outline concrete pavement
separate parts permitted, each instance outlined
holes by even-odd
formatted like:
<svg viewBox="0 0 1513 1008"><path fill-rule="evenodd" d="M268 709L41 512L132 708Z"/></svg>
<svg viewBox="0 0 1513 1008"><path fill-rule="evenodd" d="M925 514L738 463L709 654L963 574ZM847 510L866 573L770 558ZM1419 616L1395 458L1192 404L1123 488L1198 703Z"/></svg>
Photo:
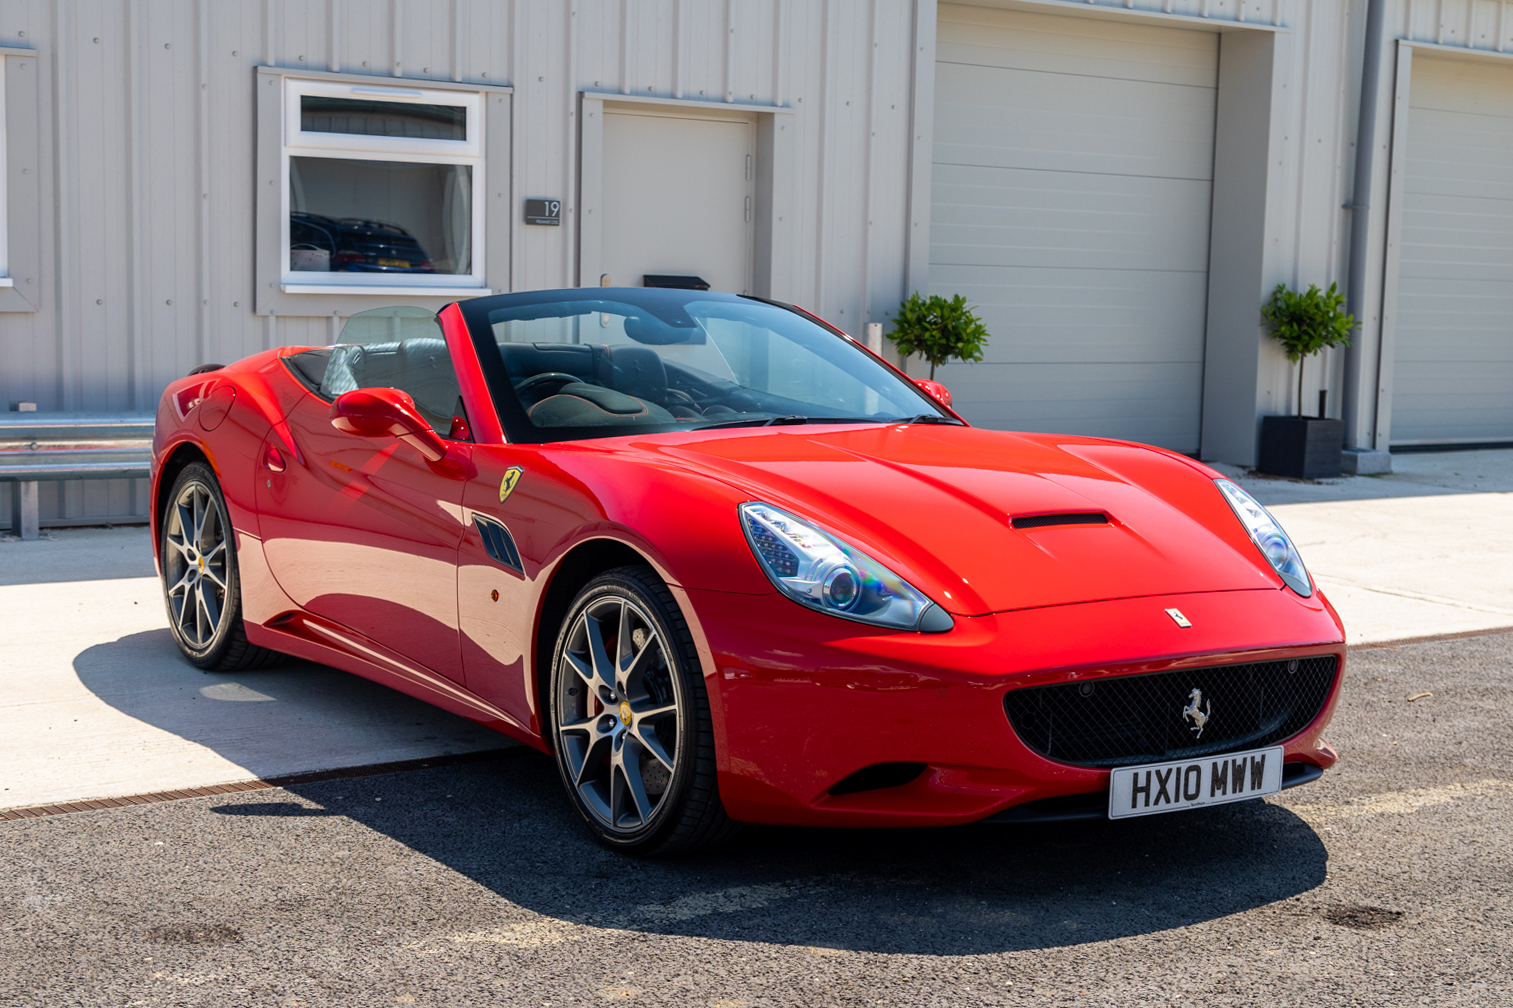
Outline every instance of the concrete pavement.
<svg viewBox="0 0 1513 1008"><path fill-rule="evenodd" d="M309 663L231 676L203 674L180 659L169 634L144 528L57 530L49 540L0 544L0 808L129 795L509 746L506 738L364 680ZM1343 615L1352 644L1513 626L1513 451L1396 456L1394 475L1309 483L1252 477L1229 470L1272 509L1297 541L1313 574Z"/></svg>
<svg viewBox="0 0 1513 1008"><path fill-rule="evenodd" d="M51 540L0 542L0 772L0 808L136 794L503 747L514 744L502 735L363 679L304 661L268 670L209 676L181 659L170 634L145 528L57 530Z"/></svg>

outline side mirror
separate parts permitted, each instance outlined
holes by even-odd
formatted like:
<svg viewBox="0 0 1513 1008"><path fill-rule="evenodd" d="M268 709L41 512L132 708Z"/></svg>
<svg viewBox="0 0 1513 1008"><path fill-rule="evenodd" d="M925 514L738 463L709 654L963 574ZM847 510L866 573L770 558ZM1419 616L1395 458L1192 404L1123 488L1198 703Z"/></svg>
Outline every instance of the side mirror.
<svg viewBox="0 0 1513 1008"><path fill-rule="evenodd" d="M414 447L430 464L442 461L447 456L447 444L418 412L411 397L396 388L363 388L346 392L336 399L329 412L331 423L337 430L362 437L393 437L404 441Z"/></svg>
<svg viewBox="0 0 1513 1008"><path fill-rule="evenodd" d="M941 383L928 379L913 379L915 385L932 398L944 406L950 408L952 401L951 392Z"/></svg>

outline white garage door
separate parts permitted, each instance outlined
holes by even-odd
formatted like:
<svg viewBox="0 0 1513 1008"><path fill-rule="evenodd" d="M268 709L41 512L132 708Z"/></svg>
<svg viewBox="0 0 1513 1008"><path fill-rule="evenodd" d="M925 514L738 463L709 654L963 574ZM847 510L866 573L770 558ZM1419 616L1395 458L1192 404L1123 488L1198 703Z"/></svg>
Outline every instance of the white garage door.
<svg viewBox="0 0 1513 1008"><path fill-rule="evenodd" d="M1121 437L1194 453L1199 443L1218 42L1215 34L1121 22L941 4L937 50L930 293L963 294L977 306L993 337L983 364L948 366L941 375L967 418L986 427Z"/></svg>
<svg viewBox="0 0 1513 1008"><path fill-rule="evenodd" d="M1398 315L1390 433L1392 444L1513 440L1513 67L1424 58L1416 54L1412 66L1398 299Z"/></svg>
<svg viewBox="0 0 1513 1008"><path fill-rule="evenodd" d="M612 286L642 286L644 275L690 275L702 277L716 290L748 294L751 286L752 254L751 205L755 125L751 120L605 110L603 142L603 239L601 269Z"/></svg>

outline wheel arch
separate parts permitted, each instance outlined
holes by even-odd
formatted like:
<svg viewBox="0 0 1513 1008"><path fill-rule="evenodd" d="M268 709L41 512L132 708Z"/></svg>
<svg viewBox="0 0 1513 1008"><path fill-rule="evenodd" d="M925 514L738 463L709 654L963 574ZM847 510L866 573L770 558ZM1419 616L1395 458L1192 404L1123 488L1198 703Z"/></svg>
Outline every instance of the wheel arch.
<svg viewBox="0 0 1513 1008"><path fill-rule="evenodd" d="M151 505L151 523L154 557L159 554L163 520L166 514L167 500L180 473L194 462L202 462L214 468L208 457L199 445L192 441L183 441L172 448L159 469L154 495Z"/></svg>

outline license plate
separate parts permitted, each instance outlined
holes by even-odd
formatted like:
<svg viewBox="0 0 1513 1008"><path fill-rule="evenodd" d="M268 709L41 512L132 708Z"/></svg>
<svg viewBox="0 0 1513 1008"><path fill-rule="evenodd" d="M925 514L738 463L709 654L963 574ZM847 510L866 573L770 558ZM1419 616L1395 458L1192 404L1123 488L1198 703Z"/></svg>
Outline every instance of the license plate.
<svg viewBox="0 0 1513 1008"><path fill-rule="evenodd" d="M376 264L386 267L410 267L410 262L406 260L387 258L379 258Z"/></svg>
<svg viewBox="0 0 1513 1008"><path fill-rule="evenodd" d="M1114 769L1111 774L1108 815L1111 819L1155 814L1255 798L1277 793L1281 790L1283 751L1281 746L1219 756Z"/></svg>

